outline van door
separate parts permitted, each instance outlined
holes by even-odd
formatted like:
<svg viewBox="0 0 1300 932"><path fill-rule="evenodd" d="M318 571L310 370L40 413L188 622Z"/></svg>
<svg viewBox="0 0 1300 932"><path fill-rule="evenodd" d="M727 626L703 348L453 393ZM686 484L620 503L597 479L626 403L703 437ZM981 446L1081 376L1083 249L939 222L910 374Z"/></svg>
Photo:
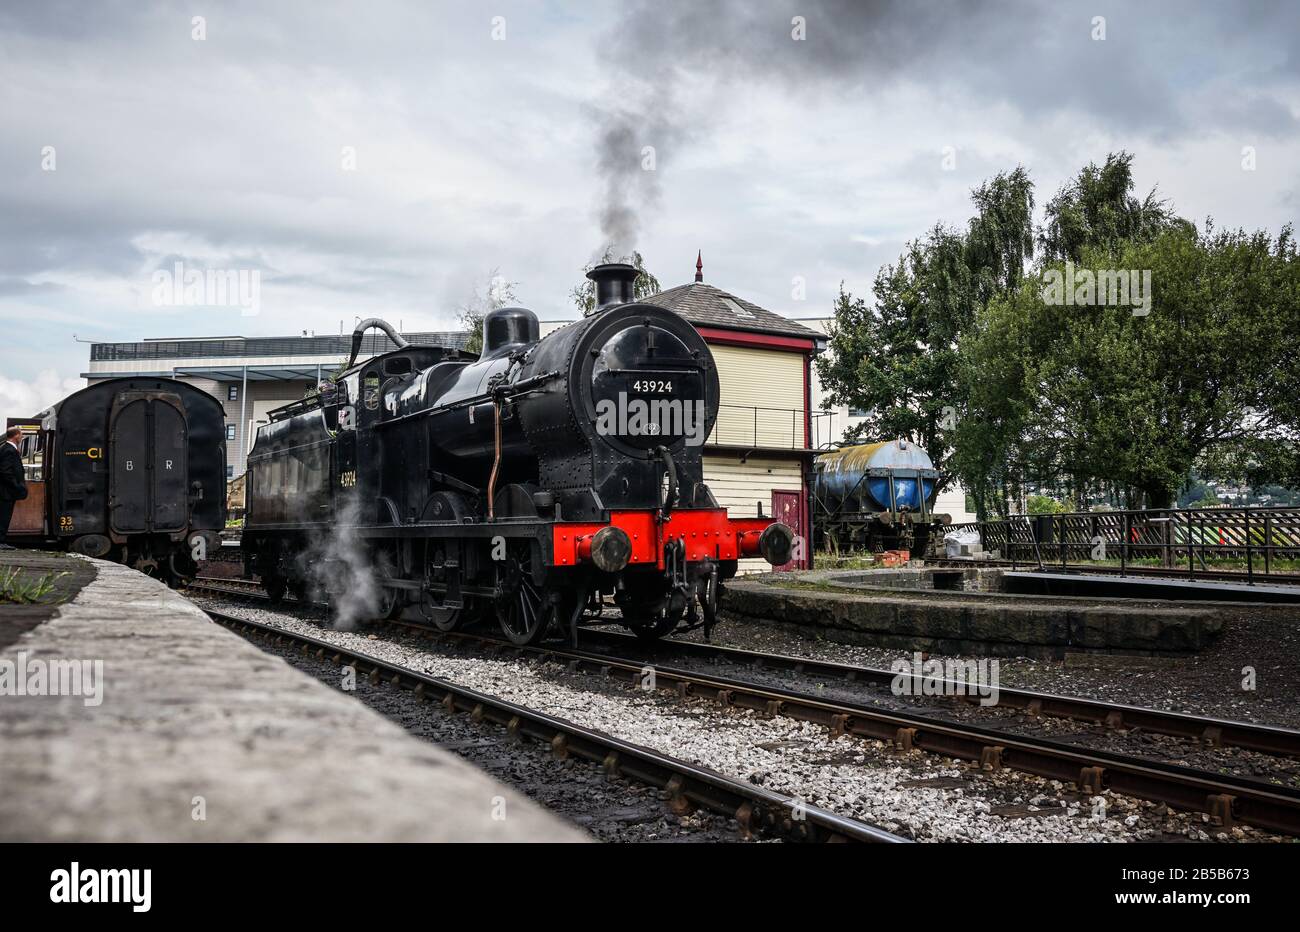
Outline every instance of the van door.
<svg viewBox="0 0 1300 932"><path fill-rule="evenodd" d="M125 392L115 400L110 420L110 527L120 535L183 530L188 521L187 470L187 424L179 397L168 394Z"/></svg>

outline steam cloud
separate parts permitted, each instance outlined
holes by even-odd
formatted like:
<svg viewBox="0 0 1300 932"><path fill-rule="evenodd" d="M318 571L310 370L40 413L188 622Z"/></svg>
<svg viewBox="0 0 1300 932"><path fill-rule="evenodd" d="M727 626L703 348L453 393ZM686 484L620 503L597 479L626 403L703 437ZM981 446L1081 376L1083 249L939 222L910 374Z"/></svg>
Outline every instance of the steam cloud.
<svg viewBox="0 0 1300 932"><path fill-rule="evenodd" d="M313 600L329 599L334 628L341 630L354 630L361 621L376 617L380 607L381 593L376 576L389 575L387 566L377 566L372 562L368 548L353 528L360 518L360 505L350 498L336 513L332 530L313 539L306 550L296 557L298 575L307 581Z"/></svg>

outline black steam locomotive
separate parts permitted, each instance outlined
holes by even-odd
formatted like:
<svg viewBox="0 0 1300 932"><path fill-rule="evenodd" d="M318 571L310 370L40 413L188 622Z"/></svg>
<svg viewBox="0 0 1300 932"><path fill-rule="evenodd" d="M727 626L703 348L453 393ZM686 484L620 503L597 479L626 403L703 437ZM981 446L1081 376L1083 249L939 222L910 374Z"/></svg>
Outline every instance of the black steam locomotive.
<svg viewBox="0 0 1300 932"><path fill-rule="evenodd" d="M72 394L32 418L9 420L24 429L20 446L29 496L17 504L8 534L11 542L68 549L85 555L113 559L174 584L195 574L197 562L218 548L225 519L224 413L219 402L204 392L180 381L157 377L130 377L106 380Z"/></svg>
<svg viewBox="0 0 1300 932"><path fill-rule="evenodd" d="M322 590L339 605L355 604L374 585L374 603L360 609L393 617L409 607L444 631L494 613L507 637L519 644L533 643L553 632L575 632L587 611L599 615L610 599L621 612L620 623L647 637L663 636L683 622L712 626L724 581L735 575L738 558L760 554L776 566L790 560L792 531L768 518L730 519L702 480L702 445L718 413L718 376L710 350L692 326L673 311L631 302L635 268L608 263L588 273L596 285L596 312L539 340L537 316L523 308L501 308L486 315L480 357L440 347L409 345L382 320L367 320L356 328L348 368L318 396L273 412L250 454L243 550L246 576L259 575L273 598ZM374 327L386 332L398 348L353 366L364 332Z"/></svg>

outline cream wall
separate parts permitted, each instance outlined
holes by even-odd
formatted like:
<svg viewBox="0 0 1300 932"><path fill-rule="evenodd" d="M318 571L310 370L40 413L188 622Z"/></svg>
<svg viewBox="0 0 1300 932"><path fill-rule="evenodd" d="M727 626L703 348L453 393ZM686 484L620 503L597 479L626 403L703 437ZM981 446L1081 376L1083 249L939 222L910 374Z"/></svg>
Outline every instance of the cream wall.
<svg viewBox="0 0 1300 932"><path fill-rule="evenodd" d="M754 517L757 513L757 503L761 501L764 515L772 516L772 491L777 490L801 490L802 483L799 460L787 458L748 456L742 463L740 454L727 454L716 452L704 454L703 463L705 481L720 505L726 508L732 517ZM739 572L765 572L771 569L762 559L740 560Z"/></svg>

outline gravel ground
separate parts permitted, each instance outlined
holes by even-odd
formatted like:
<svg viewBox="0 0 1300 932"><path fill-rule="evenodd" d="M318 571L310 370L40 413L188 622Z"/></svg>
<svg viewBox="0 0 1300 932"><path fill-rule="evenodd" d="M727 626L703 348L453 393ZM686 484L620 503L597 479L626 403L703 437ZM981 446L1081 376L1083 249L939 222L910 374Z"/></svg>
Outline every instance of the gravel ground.
<svg viewBox="0 0 1300 932"><path fill-rule="evenodd" d="M948 697L894 696L887 685L820 678L814 674L759 667L712 658L699 658L646 649L631 640L612 649L604 644L592 644L588 649L616 654L634 661L658 662L666 666L799 691L828 700L853 702L884 710L914 712L954 722L977 724L1027 736L1049 738L1082 747L1132 754L1175 764L1251 778L1300 788L1300 761L1232 747L1210 747L1195 741L1133 729L1109 729L1102 725L1054 717L1033 717L1009 706L983 706L973 703L955 703ZM1009 685L1002 664L999 685ZM779 650L808 657L814 652ZM722 639L715 636L712 643L722 646ZM902 654L883 661L887 665Z"/></svg>
<svg viewBox="0 0 1300 932"><path fill-rule="evenodd" d="M1171 812L1161 805L1107 794L1083 799L1067 785L1009 771L983 773L976 767L921 753L898 756L881 743L850 738L831 739L821 727L784 718L764 718L746 710L725 709L701 700L682 700L590 676L568 673L561 665L484 657L450 647L430 646L407 636L330 630L319 618L257 608L240 602L211 602L212 607L362 651L676 756L922 841L997 841L1282 840L1244 826L1219 832L1205 816Z"/></svg>
<svg viewBox="0 0 1300 932"><path fill-rule="evenodd" d="M1213 647L1195 656L1172 658L1137 657L1076 653L1061 661L1000 657L1000 685L1086 697L1172 711L1300 729L1300 610L1295 623L1253 616L1244 607ZM798 656L855 665L888 668L894 660L912 658L909 651L842 644L813 636L806 629L776 622L760 623L727 617L713 629L713 644ZM1242 689L1245 668L1255 670L1255 690ZM687 639L702 640L701 632L692 632Z"/></svg>
<svg viewBox="0 0 1300 932"><path fill-rule="evenodd" d="M475 724L465 715L448 715L436 704L416 698L411 692L383 684L372 685L367 677L358 675L353 696L405 728L412 735L433 742L467 760L551 810L570 819L602 842L731 842L743 840L735 821L701 810L680 817L666 810L663 791L619 778L607 778L599 765L575 759L558 760L538 742L511 740L500 727L487 722ZM340 685L340 669L330 662L303 655L297 648L253 642L335 689Z"/></svg>

